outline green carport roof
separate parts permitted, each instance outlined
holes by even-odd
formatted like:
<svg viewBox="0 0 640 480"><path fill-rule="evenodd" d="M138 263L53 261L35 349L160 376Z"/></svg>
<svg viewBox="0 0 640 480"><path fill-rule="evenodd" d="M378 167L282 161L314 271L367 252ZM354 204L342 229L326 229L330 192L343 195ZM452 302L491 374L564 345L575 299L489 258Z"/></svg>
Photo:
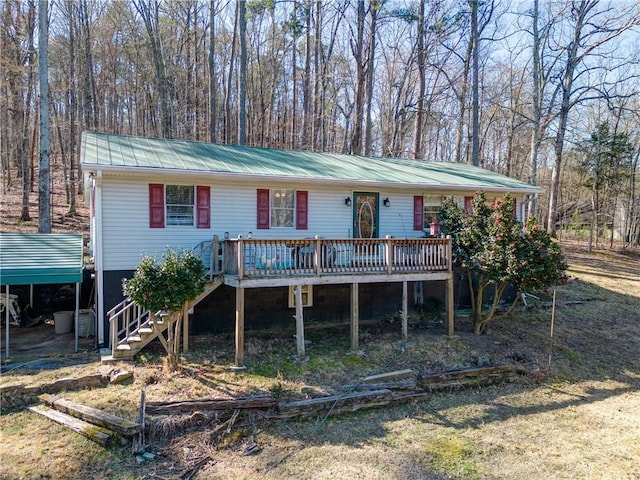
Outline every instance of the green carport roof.
<svg viewBox="0 0 640 480"><path fill-rule="evenodd" d="M7 285L80 283L82 279L83 263L83 239L82 234L48 234L26 233L0 233L0 285Z"/></svg>

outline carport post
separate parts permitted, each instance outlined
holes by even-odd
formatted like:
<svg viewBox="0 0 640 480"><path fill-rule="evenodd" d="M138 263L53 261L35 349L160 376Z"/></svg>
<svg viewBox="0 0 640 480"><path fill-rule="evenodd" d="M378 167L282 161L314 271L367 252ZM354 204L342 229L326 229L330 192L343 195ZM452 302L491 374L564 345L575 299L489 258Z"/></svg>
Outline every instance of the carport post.
<svg viewBox="0 0 640 480"><path fill-rule="evenodd" d="M80 292L80 288L81 284L78 282L76 285L76 295L75 316L74 314L75 322L74 321L75 329L74 327L75 334L75 353L79 352L78 351L79 343L79 310Z"/></svg>
<svg viewBox="0 0 640 480"><path fill-rule="evenodd" d="M9 305L10 307L9 299L10 301L9 292L9 284L6 287L6 300L5 304L6 324L5 332L6 340L5 355L5 359L9 359L9 341L10 343L9 335L10 319L9 321L10 316L9 309L10 311Z"/></svg>

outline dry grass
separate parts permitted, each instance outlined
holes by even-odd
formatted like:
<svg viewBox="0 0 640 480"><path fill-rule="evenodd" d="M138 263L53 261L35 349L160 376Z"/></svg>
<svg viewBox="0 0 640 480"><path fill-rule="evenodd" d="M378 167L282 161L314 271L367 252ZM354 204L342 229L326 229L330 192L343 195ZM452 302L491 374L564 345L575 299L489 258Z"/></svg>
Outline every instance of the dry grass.
<svg viewBox="0 0 640 480"><path fill-rule="evenodd" d="M640 479L640 340L640 260L638 255L601 251L588 254L577 244L565 244L572 278L568 285L557 290L557 304L551 375L548 371L550 309L544 307L550 293L534 307L494 323L488 336L473 336L468 317L458 316L456 337L443 336L444 327L426 318L412 318L410 342L399 342L399 325L389 320L362 326L361 353L349 353L348 325L328 325L307 331L309 360L298 363L291 331L249 333L246 341L247 371L238 375L228 369L233 361L233 339L227 336L195 337L180 375L168 376L162 372L161 349L151 347L132 364L122 366L135 370L132 383L93 390L64 393L65 397L135 420L141 391L144 387L148 400L161 400L218 397L265 393L282 398L300 398L302 386L310 385L320 389L356 381L366 375L408 367L422 374L488 362L494 364L520 362L530 374L520 383L435 394L424 402L334 417L273 423L260 416L240 416L231 432L212 439L215 427L231 414L208 416L157 418L151 448L162 455L150 463L138 466L127 445L105 449L27 411L5 412L0 418L0 475L3 479L36 478L77 479L83 478L110 479L179 478L202 459L211 458L194 477L200 479L322 479L345 478L376 479ZM2 382L17 381L29 383L94 372L98 363L89 363L43 372L16 369L3 374ZM262 450L256 455L244 456L244 448L255 440Z"/></svg>

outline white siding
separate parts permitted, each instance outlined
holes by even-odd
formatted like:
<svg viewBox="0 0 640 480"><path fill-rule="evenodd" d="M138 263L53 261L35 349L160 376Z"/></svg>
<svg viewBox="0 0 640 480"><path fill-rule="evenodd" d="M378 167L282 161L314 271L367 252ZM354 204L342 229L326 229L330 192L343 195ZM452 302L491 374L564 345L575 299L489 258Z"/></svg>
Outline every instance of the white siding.
<svg viewBox="0 0 640 480"><path fill-rule="evenodd" d="M393 194L385 192L380 192L379 220L379 229L380 237L384 238L387 234L397 238L418 238L424 236L424 231L413 230L413 223L414 195L401 194ZM389 197L390 206L386 208L383 204L383 199ZM421 195L421 193L416 193L415 195Z"/></svg>
<svg viewBox="0 0 640 480"><path fill-rule="evenodd" d="M242 183L210 183L183 177L179 180L170 176L140 178L109 177L105 175L101 181L102 201L103 269L108 270L136 269L143 253L159 256L168 245L174 248L191 248L217 234L221 239L226 231L232 239L240 235L246 238L251 231L254 238L274 239L285 238L311 238L317 235L326 238L348 238L353 236L353 206L345 206L345 197L353 197L353 191L342 188L329 188L300 184L293 185L275 181L261 183L246 181ZM148 183L190 184L207 185L211 186L211 229L180 226L167 226L163 228L149 228ZM256 229L256 188L292 188L308 191L308 229L282 228ZM423 231L413 231L413 195L433 195L435 192L378 191L380 200L379 213L379 237L389 235L399 238L415 238L423 236ZM383 207L382 200L389 197L390 207Z"/></svg>

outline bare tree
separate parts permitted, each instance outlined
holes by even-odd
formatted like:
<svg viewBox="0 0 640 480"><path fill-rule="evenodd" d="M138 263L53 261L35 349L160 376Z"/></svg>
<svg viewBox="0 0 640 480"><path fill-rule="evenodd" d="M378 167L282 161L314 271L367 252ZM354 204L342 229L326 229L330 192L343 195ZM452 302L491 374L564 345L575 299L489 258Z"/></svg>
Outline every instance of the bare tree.
<svg viewBox="0 0 640 480"><path fill-rule="evenodd" d="M168 85L162 49L162 44L159 29L159 0L135 0L133 4L143 20L148 36L150 50L154 63L158 93L162 118L162 134L164 138L172 138L173 134Z"/></svg>
<svg viewBox="0 0 640 480"><path fill-rule="evenodd" d="M217 104L217 84L215 58L216 33L215 29L216 9L215 11L216 1L214 0L210 0L209 23L209 43L208 60L209 80L208 84L209 88L209 140L212 142L216 142L217 138L216 134L217 126L217 114L216 110Z"/></svg>
<svg viewBox="0 0 640 480"><path fill-rule="evenodd" d="M39 196L39 233L51 233L51 225L50 148L49 101L48 70L48 29L49 25L48 12L48 0L40 0L38 25L39 29L38 44L38 50L39 54L38 63L39 76L40 104L39 172L38 192Z"/></svg>
<svg viewBox="0 0 640 480"><path fill-rule="evenodd" d="M31 120L34 108L33 99L35 84L35 56L34 40L36 21L36 5L34 0L30 0L26 6L26 12L22 11L20 2L4 2L3 25L0 48L3 66L2 83L2 95L0 103L0 110L4 118L0 127L2 138L2 167L7 187L10 187L12 163L9 158L14 157L19 170L18 176L21 177L22 198L20 220L25 221L31 220L29 209L29 194L31 190L32 174L30 170L30 151L35 146L29 144L32 128L35 135L36 129ZM8 32L14 32L13 36Z"/></svg>
<svg viewBox="0 0 640 480"><path fill-rule="evenodd" d="M238 90L238 145L246 145L246 81L247 59L246 32L246 6L244 1L240 1L238 8L239 41L240 47L239 72L238 81L239 85Z"/></svg>
<svg viewBox="0 0 640 480"><path fill-rule="evenodd" d="M557 128L554 144L554 153L547 221L547 230L551 236L556 236L556 222L561 171L563 164L563 152L569 115L574 106L588 98L599 95L593 86L575 85L576 79L595 67L588 63L589 58L599 52L601 47L631 28L638 25L640 17L640 5L635 4L619 9L610 7L600 11L598 0L574 0L567 5L565 23L571 25L572 33L567 41L560 40L556 54L566 59L559 76L557 87L559 91L560 102L557 121Z"/></svg>

